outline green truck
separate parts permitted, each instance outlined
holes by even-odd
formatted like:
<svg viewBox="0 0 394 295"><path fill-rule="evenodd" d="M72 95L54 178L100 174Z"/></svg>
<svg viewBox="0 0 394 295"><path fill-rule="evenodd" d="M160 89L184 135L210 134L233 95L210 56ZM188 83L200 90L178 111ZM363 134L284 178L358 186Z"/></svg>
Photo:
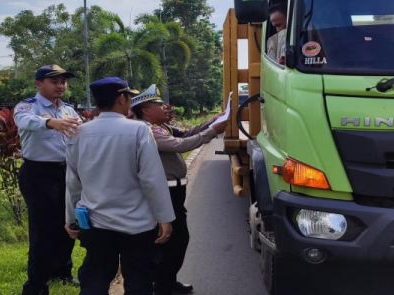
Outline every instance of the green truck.
<svg viewBox="0 0 394 295"><path fill-rule="evenodd" d="M235 12L238 22L238 33L243 23L262 34L245 34L251 47L256 42L260 59L249 65L249 78L243 79L243 71L233 71L225 56L224 92L233 91L231 125L224 136L224 151L231 155L234 192L250 196L250 235L252 247L260 252L264 281L270 294L302 295L307 294L394 294L393 280L394 270L394 88L394 2L385 0L235 0ZM279 32L270 20L274 6L286 6L287 23L279 58L269 55L269 39ZM254 64L260 63L260 90L249 86L250 99L239 106L236 84L240 82L255 83ZM365 276L368 271L367 280L378 275L378 283L365 283ZM239 128L248 138L237 135ZM347 288L344 284L351 281L355 285ZM251 125L248 132L245 120Z"/></svg>

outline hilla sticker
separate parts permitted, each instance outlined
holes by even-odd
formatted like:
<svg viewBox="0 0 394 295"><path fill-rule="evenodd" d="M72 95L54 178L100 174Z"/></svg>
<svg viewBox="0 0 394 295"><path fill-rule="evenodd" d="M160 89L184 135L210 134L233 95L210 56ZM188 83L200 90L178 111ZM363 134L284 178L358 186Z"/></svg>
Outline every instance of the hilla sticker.
<svg viewBox="0 0 394 295"><path fill-rule="evenodd" d="M314 41L310 41L303 45L302 49L302 53L307 57L312 57L316 56L320 53L321 49L321 48L320 44Z"/></svg>
<svg viewBox="0 0 394 295"><path fill-rule="evenodd" d="M306 56L305 61L305 65L327 64L327 61L325 57L321 58L322 57L315 57L320 54L321 50L321 45L318 43L314 41L310 41L303 45L302 50L303 55Z"/></svg>

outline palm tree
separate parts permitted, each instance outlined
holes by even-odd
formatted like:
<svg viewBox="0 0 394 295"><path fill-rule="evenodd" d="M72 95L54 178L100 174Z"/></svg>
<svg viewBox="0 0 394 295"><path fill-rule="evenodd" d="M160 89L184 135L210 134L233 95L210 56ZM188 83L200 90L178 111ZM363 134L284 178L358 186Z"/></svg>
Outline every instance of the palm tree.
<svg viewBox="0 0 394 295"><path fill-rule="evenodd" d="M144 29L140 29L133 31L129 28L125 27L118 15L112 13L101 11L100 18L106 20L107 24L105 34L98 34L93 41L92 51L94 56L92 65L93 69L93 75L97 77L105 75L116 75L124 77L135 87L146 86L153 82L162 82L163 78L163 72L160 63L159 57L153 53L145 49L145 44L151 42L154 37L147 33Z"/></svg>
<svg viewBox="0 0 394 295"><path fill-rule="evenodd" d="M179 23L174 21L166 22L161 21L160 16L143 14L135 20L136 24L143 24L145 33L152 37L149 42L144 43L145 49L159 56L164 75L163 83L162 85L164 100L168 102L169 100L169 93L168 89L169 77L167 73L170 68L176 69L178 71L184 71L189 64L191 57L191 53L193 46L193 41L186 36L183 29Z"/></svg>

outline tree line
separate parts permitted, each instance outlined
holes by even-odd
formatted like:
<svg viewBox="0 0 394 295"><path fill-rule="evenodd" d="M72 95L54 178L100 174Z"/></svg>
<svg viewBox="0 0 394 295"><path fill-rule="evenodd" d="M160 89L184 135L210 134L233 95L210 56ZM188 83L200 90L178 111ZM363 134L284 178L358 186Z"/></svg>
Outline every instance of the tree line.
<svg viewBox="0 0 394 295"><path fill-rule="evenodd" d="M7 17L0 25L0 34L10 38L9 46L14 52L14 66L0 71L0 103L14 103L35 94L33 79L35 70L43 64L58 64L76 74L78 78L71 82L66 97L72 103L86 103L85 49L89 56L91 81L106 76L122 76L135 88L144 89L153 83L158 84L165 99L174 105L182 107L187 115L193 110L213 109L221 100L222 76L221 55L222 51L221 34L209 20L213 10L205 0L162 0L161 7L148 14L139 15L134 21L134 28L125 25L118 15L105 10L95 5L90 7L87 12L88 28L88 48L84 47L83 37L84 17L84 7L77 8L74 13L69 13L64 4L52 5L36 16L31 10L20 11L15 17Z"/></svg>

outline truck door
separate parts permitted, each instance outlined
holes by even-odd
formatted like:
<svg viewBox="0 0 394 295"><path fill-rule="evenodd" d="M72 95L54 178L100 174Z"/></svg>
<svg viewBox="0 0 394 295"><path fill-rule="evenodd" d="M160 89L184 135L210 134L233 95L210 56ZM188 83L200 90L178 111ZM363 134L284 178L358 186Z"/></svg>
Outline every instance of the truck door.
<svg viewBox="0 0 394 295"><path fill-rule="evenodd" d="M263 36L265 36L262 48L262 91L265 101L262 110L262 130L266 136L270 138L272 144L276 145L280 145L284 137L280 136L285 132L285 125L281 123L286 110L285 100L286 100L287 74L285 63L285 55L289 25L288 22L288 1L277 1L270 1L269 8L269 18L263 25Z"/></svg>

